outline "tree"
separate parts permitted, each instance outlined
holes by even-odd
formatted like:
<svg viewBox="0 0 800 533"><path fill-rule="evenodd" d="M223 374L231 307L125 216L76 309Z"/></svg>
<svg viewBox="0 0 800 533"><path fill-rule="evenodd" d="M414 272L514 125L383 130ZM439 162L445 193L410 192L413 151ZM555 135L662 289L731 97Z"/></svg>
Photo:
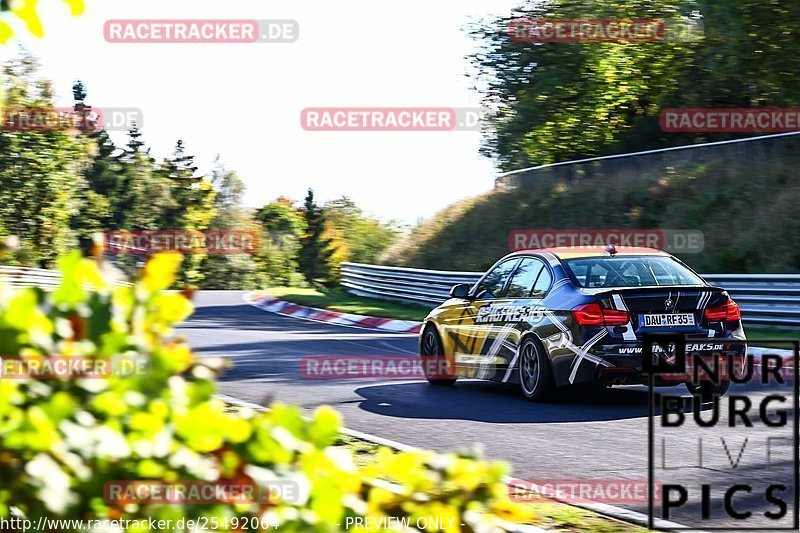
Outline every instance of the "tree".
<svg viewBox="0 0 800 533"><path fill-rule="evenodd" d="M72 218L71 225L81 243L81 248L87 252L90 248L93 234L108 229L112 218L110 198L119 193L120 166L114 156L116 148L105 130L98 131L83 131L79 136L85 145L91 161L85 168L80 180L77 211ZM82 82L78 80L73 84L74 112L80 116L86 116L92 111L92 107L86 104L87 92Z"/></svg>
<svg viewBox="0 0 800 533"><path fill-rule="evenodd" d="M375 217L367 216L347 195L340 198L327 202L324 207L324 212L327 223L335 232L330 233L335 239L342 242L341 248L347 252L344 256L340 255L341 260L364 263L374 263L397 239L399 231L393 223L384 223Z"/></svg>
<svg viewBox="0 0 800 533"><path fill-rule="evenodd" d="M213 207L214 199L214 187L201 176L196 175L197 168L194 162L194 156L187 153L186 148L182 140L178 140L171 157L166 158L159 167L158 174L169 181L169 189L174 204L163 213L162 222L164 228L177 229L206 229L214 215Z"/></svg>
<svg viewBox="0 0 800 533"><path fill-rule="evenodd" d="M176 229L169 227L170 216L179 206L171 194L171 180L159 173L154 161L149 154L149 149L144 149L144 143L139 140L141 134L135 123L130 129L127 147L120 159L123 163L119 197L114 199L113 212L116 218L116 226L125 230L145 230Z"/></svg>
<svg viewBox="0 0 800 533"><path fill-rule="evenodd" d="M300 248L301 238L305 235L307 226L304 218L292 206L293 202L285 198L279 198L272 202L267 204L255 212L254 219L261 225L263 244L260 257L265 272L271 285L293 285L298 281L297 274L299 269L297 261Z"/></svg>
<svg viewBox="0 0 800 533"><path fill-rule="evenodd" d="M211 174L210 181L215 190L214 203L215 215L212 225L213 229L229 229L236 226L244 216L241 204L245 190L245 184L234 171L226 170L217 154Z"/></svg>
<svg viewBox="0 0 800 533"><path fill-rule="evenodd" d="M483 45L472 57L474 83L482 93L485 107L493 111L482 152L497 159L504 170L584 157L711 140L730 138L731 134L674 134L661 131L658 117L662 109L673 107L791 107L800 104L800 44L796 36L800 13L792 0L778 0L765 4L759 0L627 0L601 3L594 0L558 0L527 4L512 16L473 26L472 33ZM704 27L702 38L681 42L539 43L515 42L509 34L509 20L516 18L649 18L665 20L668 27L693 21Z"/></svg>
<svg viewBox="0 0 800 533"><path fill-rule="evenodd" d="M198 277L205 289L218 289L241 290L252 289L264 283L265 279L260 262L255 259L253 254L214 254L206 256L193 257L197 262ZM258 227L243 209L241 203L245 189L245 185L235 172L225 169L218 154L209 181L214 189L213 203L214 215L208 227L213 230L242 231L258 232Z"/></svg>
<svg viewBox="0 0 800 533"><path fill-rule="evenodd" d="M313 190L309 188L304 202L303 215L306 225L306 232L300 240L301 246L298 257L298 263L299 269L309 283L313 284L321 282L325 283L329 282L331 273L330 260L333 253L330 241L323 236L325 221L324 214L314 200Z"/></svg>
<svg viewBox="0 0 800 533"><path fill-rule="evenodd" d="M43 131L3 129L0 133L0 226L6 234L17 235L30 260L42 266L51 266L58 255L77 245L77 235L71 224L80 209L80 194L83 184L81 175L89 160L86 145L75 131L63 129ZM49 82L38 78L38 62L31 56L23 53L22 58L8 62L3 69L3 88L6 95L6 104L13 108L52 108L52 90Z"/></svg>
<svg viewBox="0 0 800 533"><path fill-rule="evenodd" d="M133 156L143 148L144 142L140 140L142 134L135 120L131 125L128 134L129 138L124 156L124 160L129 162Z"/></svg>

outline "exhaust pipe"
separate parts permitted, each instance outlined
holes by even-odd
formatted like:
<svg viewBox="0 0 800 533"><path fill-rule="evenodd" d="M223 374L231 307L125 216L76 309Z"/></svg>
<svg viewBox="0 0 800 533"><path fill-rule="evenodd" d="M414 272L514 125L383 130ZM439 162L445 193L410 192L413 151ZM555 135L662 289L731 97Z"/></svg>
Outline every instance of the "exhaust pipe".
<svg viewBox="0 0 800 533"><path fill-rule="evenodd" d="M625 377L621 379L621 384L624 385L630 385L631 381L632 380L628 377Z"/></svg>

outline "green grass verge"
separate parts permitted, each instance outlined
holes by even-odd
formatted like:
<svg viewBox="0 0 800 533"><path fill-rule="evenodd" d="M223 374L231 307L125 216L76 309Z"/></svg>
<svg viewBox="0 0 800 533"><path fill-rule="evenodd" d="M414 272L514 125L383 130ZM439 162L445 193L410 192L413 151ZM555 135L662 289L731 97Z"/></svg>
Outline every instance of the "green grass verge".
<svg viewBox="0 0 800 533"><path fill-rule="evenodd" d="M536 526L549 531L564 531L584 533L596 532L603 533L643 533L649 530L642 527L598 514L591 511L554 501L543 501L529 504L537 517Z"/></svg>
<svg viewBox="0 0 800 533"><path fill-rule="evenodd" d="M746 336L748 340L770 339L777 339L796 340L800 339L800 329L793 330L788 328L783 328L746 326L745 329ZM786 345L785 349L791 349L791 346ZM782 348L782 346L775 345L774 348Z"/></svg>
<svg viewBox="0 0 800 533"><path fill-rule="evenodd" d="M380 447L380 445L367 441L359 439L346 435L339 435L333 445L350 449L353 454L355 462L360 468L374 462L375 455Z"/></svg>
<svg viewBox="0 0 800 533"><path fill-rule="evenodd" d="M264 290L270 295L283 300L301 305L348 313L370 316L416 321L421 321L427 315L431 308L422 305L406 304L386 301L352 295L339 288L323 289L288 287L271 287Z"/></svg>

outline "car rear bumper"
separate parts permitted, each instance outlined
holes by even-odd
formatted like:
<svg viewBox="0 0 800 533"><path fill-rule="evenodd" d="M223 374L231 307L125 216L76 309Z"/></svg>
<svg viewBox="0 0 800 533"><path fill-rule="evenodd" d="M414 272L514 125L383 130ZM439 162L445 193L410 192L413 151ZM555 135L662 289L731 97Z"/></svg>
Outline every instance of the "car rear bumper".
<svg viewBox="0 0 800 533"><path fill-rule="evenodd" d="M648 384L648 376L644 373L642 365L643 357L643 344L639 342L598 347L590 352L599 362L593 375L588 375L584 373L579 381L595 381L607 384ZM698 355L711 365L715 356L719 358L724 373L727 369L729 360L736 364L741 365L745 358L747 350L746 344L740 339L714 339L710 340L689 340L686 347L687 360L694 360ZM657 375L655 382L656 386L672 386L685 381L685 375ZM687 374L691 376L691 366ZM725 342L735 340L738 342Z"/></svg>

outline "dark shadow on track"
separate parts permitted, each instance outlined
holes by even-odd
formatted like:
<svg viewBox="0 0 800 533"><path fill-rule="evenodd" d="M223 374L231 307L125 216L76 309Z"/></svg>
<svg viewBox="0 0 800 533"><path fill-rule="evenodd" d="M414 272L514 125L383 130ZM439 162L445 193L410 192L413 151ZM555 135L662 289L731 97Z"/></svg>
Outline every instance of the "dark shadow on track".
<svg viewBox="0 0 800 533"><path fill-rule="evenodd" d="M517 385L475 381L459 381L453 388L437 387L418 382L361 387L355 391L364 398L361 409L387 416L418 419L455 419L472 420L493 423L549 423L615 420L629 418L646 417L648 412L647 393L645 389L602 389L591 391L579 389L561 393L553 403L530 403L521 396Z"/></svg>
<svg viewBox="0 0 800 533"><path fill-rule="evenodd" d="M603 389L599 388L577 387L561 389L553 401L546 403L530 403L521 396L518 385L469 380L462 380L452 387L436 387L423 382L397 383L366 386L356 389L356 393L365 398L360 406L364 410L385 416L413 419L457 419L496 423L562 423L617 420L648 417L648 391L644 386ZM690 398L686 389L682 386L658 389ZM656 391L656 414L660 413L658 406L660 395ZM703 404L702 411L711 409L711 404ZM691 404L687 403L684 412L691 412ZM737 387L739 393L745 391L748 387Z"/></svg>

